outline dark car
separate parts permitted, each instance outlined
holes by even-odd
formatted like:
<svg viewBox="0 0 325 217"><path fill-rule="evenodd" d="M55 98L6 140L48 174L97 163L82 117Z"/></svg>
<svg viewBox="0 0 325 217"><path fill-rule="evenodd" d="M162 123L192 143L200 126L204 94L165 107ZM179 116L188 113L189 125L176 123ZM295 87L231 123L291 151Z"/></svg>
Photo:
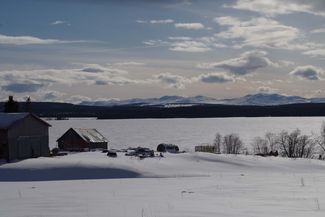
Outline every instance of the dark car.
<svg viewBox="0 0 325 217"><path fill-rule="evenodd" d="M117 152L114 150L108 150L107 152L107 156L110 157L117 157Z"/></svg>

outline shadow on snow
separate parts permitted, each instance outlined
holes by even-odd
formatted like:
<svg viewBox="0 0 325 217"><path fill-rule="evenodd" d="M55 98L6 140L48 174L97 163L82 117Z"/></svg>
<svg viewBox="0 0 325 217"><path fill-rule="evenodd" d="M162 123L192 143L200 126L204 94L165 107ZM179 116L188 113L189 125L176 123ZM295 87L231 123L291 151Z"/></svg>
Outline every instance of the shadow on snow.
<svg viewBox="0 0 325 217"><path fill-rule="evenodd" d="M67 167L62 168L58 168L36 169L16 169L0 168L0 182L11 181L48 181L71 180L99 179L107 179L130 178L135 178L140 177L140 174L135 172L123 169L107 168L89 168Z"/></svg>

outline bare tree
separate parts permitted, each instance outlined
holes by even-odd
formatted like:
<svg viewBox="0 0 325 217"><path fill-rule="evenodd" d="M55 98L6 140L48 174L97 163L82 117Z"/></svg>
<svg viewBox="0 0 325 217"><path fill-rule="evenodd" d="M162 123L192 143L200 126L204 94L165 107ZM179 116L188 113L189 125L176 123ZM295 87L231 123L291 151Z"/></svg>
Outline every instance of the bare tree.
<svg viewBox="0 0 325 217"><path fill-rule="evenodd" d="M216 153L220 154L221 152L222 137L221 134L217 133L215 137L213 145L214 145L215 149L215 153Z"/></svg>
<svg viewBox="0 0 325 217"><path fill-rule="evenodd" d="M267 140L260 137L255 137L252 144L253 148L253 153L256 154L267 155L269 153L269 149L268 142Z"/></svg>
<svg viewBox="0 0 325 217"><path fill-rule="evenodd" d="M325 122L322 123L320 138L319 136L318 143L319 145L324 152L325 150Z"/></svg>
<svg viewBox="0 0 325 217"><path fill-rule="evenodd" d="M268 131L265 135L265 139L267 142L268 148L269 146L270 151L275 152L278 150L277 139L277 138L276 134L269 132Z"/></svg>
<svg viewBox="0 0 325 217"><path fill-rule="evenodd" d="M315 152L315 147L316 143L312 140L310 136L305 135L301 135L301 130L297 129L290 133L289 133L285 131L281 132L278 136L278 139L277 139L279 147L281 151L281 155L286 157L293 158L312 158Z"/></svg>
<svg viewBox="0 0 325 217"><path fill-rule="evenodd" d="M238 135L234 134L230 134L225 136L224 135L223 142L223 153L228 154L239 154L243 147L243 143L240 139Z"/></svg>

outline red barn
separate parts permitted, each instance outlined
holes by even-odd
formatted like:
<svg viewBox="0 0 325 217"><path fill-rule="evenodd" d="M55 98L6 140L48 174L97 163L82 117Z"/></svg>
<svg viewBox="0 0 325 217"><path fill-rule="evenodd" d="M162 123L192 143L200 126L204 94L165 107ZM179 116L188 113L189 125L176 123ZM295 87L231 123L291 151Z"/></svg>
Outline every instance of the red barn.
<svg viewBox="0 0 325 217"><path fill-rule="evenodd" d="M57 140L58 146L60 150L71 151L87 151L93 149L107 149L108 140L101 134L95 129L93 129L71 128L67 131Z"/></svg>

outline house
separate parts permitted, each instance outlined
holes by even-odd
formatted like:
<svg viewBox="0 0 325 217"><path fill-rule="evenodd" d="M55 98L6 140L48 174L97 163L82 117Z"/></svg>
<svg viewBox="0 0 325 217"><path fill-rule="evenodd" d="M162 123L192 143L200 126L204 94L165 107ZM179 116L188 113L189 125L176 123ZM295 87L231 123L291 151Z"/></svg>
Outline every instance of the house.
<svg viewBox="0 0 325 217"><path fill-rule="evenodd" d="M6 159L9 161L15 159L23 159L35 157L45 156L49 156L49 128L51 125L46 122L35 115L30 113L0 113L0 159Z"/></svg>
<svg viewBox="0 0 325 217"><path fill-rule="evenodd" d="M60 150L71 151L87 151L93 149L107 149L108 140L101 134L95 129L70 128L69 130L68 130L57 140L58 146Z"/></svg>

